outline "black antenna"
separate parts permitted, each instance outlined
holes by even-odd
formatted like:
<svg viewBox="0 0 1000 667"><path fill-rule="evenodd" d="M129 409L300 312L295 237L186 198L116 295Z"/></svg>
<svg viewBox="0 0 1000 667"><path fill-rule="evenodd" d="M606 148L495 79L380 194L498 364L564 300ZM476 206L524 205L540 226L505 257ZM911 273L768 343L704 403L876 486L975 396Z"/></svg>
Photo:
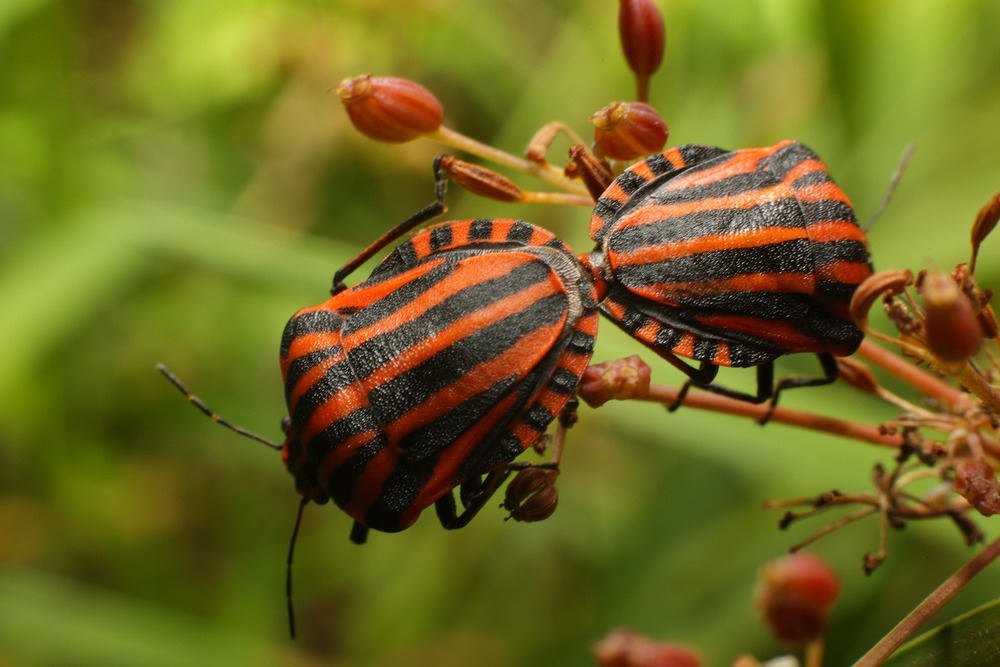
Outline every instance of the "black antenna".
<svg viewBox="0 0 1000 667"><path fill-rule="evenodd" d="M304 508L309 502L308 498L303 497L299 506L289 547L286 564L286 592L288 616L290 636L293 641L296 637L296 628L293 603L292 588L292 569L294 548L296 543Z"/></svg>
<svg viewBox="0 0 1000 667"><path fill-rule="evenodd" d="M276 443L230 422L213 411L198 397L191 393L181 381L168 369L162 363L158 363L155 368L162 375L182 393L186 399L214 422L238 434L256 441L276 450L281 450L284 446L280 443Z"/></svg>

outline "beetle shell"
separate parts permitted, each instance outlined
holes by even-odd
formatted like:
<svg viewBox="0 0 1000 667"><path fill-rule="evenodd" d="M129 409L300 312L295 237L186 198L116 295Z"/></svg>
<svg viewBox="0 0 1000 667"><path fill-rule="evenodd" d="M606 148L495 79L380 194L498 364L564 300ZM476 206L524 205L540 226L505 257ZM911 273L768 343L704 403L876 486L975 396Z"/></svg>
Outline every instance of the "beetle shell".
<svg viewBox="0 0 1000 667"><path fill-rule="evenodd" d="M617 325L662 355L676 355L719 366L747 367L767 363L782 355L801 352L830 353L843 356L855 351L864 335L849 318L848 307L853 291L872 271L866 240L846 195L833 181L825 165L807 146L786 140L771 147L730 151L708 146L684 146L651 156L625 170L600 197L591 220L591 237L600 244L589 260L600 270L610 290L600 309Z"/></svg>
<svg viewBox="0 0 1000 667"><path fill-rule="evenodd" d="M302 496L321 504L331 499L362 525L391 533L409 527L424 509L466 481L503 467L536 441L573 396L592 353L597 317L593 283L577 259L552 234L523 221L496 219L447 223L427 229L393 250L367 280L291 317L281 343L281 363L290 418L283 456Z"/></svg>

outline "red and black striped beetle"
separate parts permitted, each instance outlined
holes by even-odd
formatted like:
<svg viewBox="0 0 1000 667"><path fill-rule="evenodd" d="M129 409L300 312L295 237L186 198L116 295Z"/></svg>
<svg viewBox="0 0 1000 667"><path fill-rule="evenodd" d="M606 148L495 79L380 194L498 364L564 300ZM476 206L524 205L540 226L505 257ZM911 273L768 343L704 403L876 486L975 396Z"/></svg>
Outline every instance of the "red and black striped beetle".
<svg viewBox="0 0 1000 667"><path fill-rule="evenodd" d="M398 246L362 284L335 292L327 302L298 311L286 325L281 344L281 362L289 414L282 456L303 498L321 504L331 499L356 521L350 539L363 543L369 528L390 532L406 529L432 503L446 529L465 526L506 477L512 460L539 439L546 428L571 401L593 351L598 306L591 276L563 243L548 232L526 222L502 219L480 219L434 225ZM459 514L451 491L457 488L464 510Z"/></svg>
<svg viewBox="0 0 1000 667"><path fill-rule="evenodd" d="M790 140L769 147L728 151L717 147L688 145L653 155L623 171L599 198L592 216L590 234L599 245L587 260L609 285L600 312L689 376L677 404L691 384L729 396L755 402L774 401L782 389L831 383L839 372L834 358L855 352L864 336L848 315L848 306L856 287L873 272L865 237L845 193L835 184L823 162L809 148ZM825 375L819 378L791 377L774 382L773 361L784 354L816 352ZM713 383L720 366L757 367L757 395L745 394ZM685 357L701 362L696 369L677 357Z"/></svg>

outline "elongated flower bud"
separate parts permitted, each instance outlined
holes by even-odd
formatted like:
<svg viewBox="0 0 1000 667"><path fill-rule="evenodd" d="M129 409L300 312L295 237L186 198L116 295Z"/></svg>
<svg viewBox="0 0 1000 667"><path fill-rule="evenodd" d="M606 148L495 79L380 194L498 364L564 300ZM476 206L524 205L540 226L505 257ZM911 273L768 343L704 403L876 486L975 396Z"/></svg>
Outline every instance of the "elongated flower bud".
<svg viewBox="0 0 1000 667"><path fill-rule="evenodd" d="M648 79L661 66L665 45L665 31L663 18L653 0L620 0L619 17L619 33L626 61L636 76L638 84L638 99L645 102L648 97Z"/></svg>
<svg viewBox="0 0 1000 667"><path fill-rule="evenodd" d="M595 126L594 140L603 155L614 160L632 161L662 151L670 133L667 125L654 108L644 102L613 102L589 118Z"/></svg>
<svg viewBox="0 0 1000 667"><path fill-rule="evenodd" d="M442 170L449 174L452 180L465 189L477 195L496 200L507 202L521 202L524 198L524 191L513 181L490 169L449 156L443 156L439 163Z"/></svg>
<svg viewBox="0 0 1000 667"><path fill-rule="evenodd" d="M435 96L422 86L409 80L395 77L374 77L369 74L343 80L336 89L352 123L361 133L375 140L392 143L406 142L437 130L443 120L444 112L442 106Z"/></svg>

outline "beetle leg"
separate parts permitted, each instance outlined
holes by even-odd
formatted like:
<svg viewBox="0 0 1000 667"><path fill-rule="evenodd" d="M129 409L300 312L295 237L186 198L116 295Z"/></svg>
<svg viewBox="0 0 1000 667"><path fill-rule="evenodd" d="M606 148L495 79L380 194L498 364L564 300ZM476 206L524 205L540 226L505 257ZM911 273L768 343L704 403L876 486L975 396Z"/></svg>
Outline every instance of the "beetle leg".
<svg viewBox="0 0 1000 667"><path fill-rule="evenodd" d="M461 528L468 524L489 500L511 473L516 466L508 465L489 472L484 479L477 477L462 483L459 489L459 495L464 509L459 515L453 493L448 493L435 501L435 509L440 522L445 529L456 529Z"/></svg>
<svg viewBox="0 0 1000 667"><path fill-rule="evenodd" d="M824 374L820 377L802 376L792 376L781 378L774 387L769 411L761 421L761 425L768 421L778 400L779 393L786 389L827 385L833 383L839 376L839 367L835 358L832 354L825 352L816 353Z"/></svg>
<svg viewBox="0 0 1000 667"><path fill-rule="evenodd" d="M433 166L435 178L435 201L402 222L384 234L371 244L334 274L331 291L331 295L335 295L346 289L343 280L385 247L414 228L443 214L447 209L444 201L446 189L447 178L440 165L442 155L434 160Z"/></svg>
<svg viewBox="0 0 1000 667"><path fill-rule="evenodd" d="M671 354L667 359L673 365L687 375L688 379L680 389L677 398L667 409L671 412L676 411L682 403L692 385L713 391L721 390L717 393L724 393L731 390L715 386L711 384L718 372L718 367L707 362L702 362L698 368L689 365Z"/></svg>
<svg viewBox="0 0 1000 667"><path fill-rule="evenodd" d="M369 530L367 526L355 521L352 527L349 538L351 542L360 545L366 542Z"/></svg>

